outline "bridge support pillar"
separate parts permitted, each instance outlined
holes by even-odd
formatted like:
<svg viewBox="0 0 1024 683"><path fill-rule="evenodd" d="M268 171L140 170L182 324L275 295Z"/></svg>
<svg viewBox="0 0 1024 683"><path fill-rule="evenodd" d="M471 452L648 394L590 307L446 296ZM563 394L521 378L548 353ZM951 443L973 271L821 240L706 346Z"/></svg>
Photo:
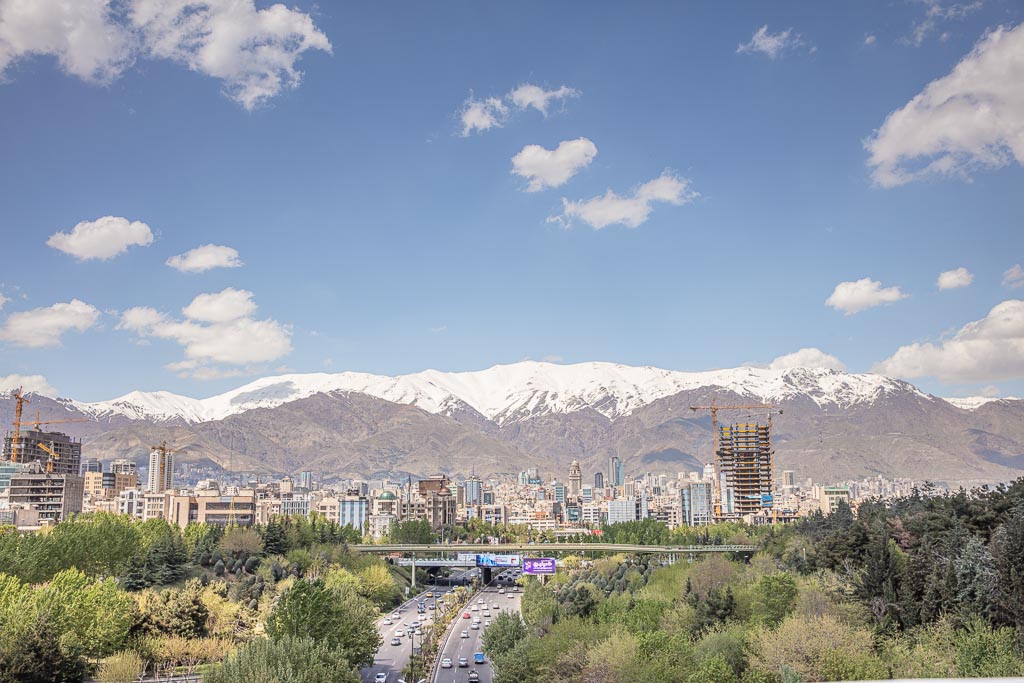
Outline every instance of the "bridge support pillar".
<svg viewBox="0 0 1024 683"><path fill-rule="evenodd" d="M416 585L416 557L414 552L411 555L412 562L411 566L410 579L410 589L412 593L415 593Z"/></svg>

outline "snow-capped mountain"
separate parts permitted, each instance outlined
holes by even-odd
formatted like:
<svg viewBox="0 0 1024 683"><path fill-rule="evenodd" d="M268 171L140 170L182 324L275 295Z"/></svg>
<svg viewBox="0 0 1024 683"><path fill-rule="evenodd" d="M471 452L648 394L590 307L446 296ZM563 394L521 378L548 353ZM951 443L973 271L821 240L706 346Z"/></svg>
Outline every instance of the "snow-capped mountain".
<svg viewBox="0 0 1024 683"><path fill-rule="evenodd" d="M874 374L854 374L819 368L798 368L779 370L749 367L701 372L687 372L595 362L566 365L528 361L471 372L443 372L432 370L392 377L352 372L278 375L259 379L232 391L201 400L164 392L134 392L113 400L91 403L72 402L80 411L100 418L117 415L129 418L162 421L178 419L191 423L214 421L257 408L271 408L320 393L355 392L381 398L394 403L413 405L433 414L446 414L467 407L500 425L544 414L569 414L588 407L610 419L621 417L663 398L694 389L714 386L763 403L807 398L820 406L846 407L871 402L888 393L909 391L933 400L907 383Z"/></svg>
<svg viewBox="0 0 1024 683"><path fill-rule="evenodd" d="M1006 397L1002 398L994 397L985 397L976 396L972 397L948 398L943 399L960 409L973 411L983 406L995 402L1016 401L1023 400L1017 397Z"/></svg>

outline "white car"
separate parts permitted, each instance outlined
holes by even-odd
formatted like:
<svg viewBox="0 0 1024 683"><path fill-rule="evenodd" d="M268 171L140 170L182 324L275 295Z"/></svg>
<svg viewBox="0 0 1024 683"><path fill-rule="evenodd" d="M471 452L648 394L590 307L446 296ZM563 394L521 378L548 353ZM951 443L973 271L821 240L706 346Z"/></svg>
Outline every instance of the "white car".
<svg viewBox="0 0 1024 683"><path fill-rule="evenodd" d="M400 629L395 631L395 637L399 637L400 638L405 636L405 632Z"/></svg>
<svg viewBox="0 0 1024 683"><path fill-rule="evenodd" d="M453 664L452 659L446 657L446 658L442 659L441 664L441 668L448 669L452 668Z"/></svg>
<svg viewBox="0 0 1024 683"><path fill-rule="evenodd" d="M492 603L492 609L496 610L500 609L500 607L498 603L494 603L493 605Z"/></svg>
<svg viewBox="0 0 1024 683"><path fill-rule="evenodd" d="M484 604L484 602L485 602L483 598L479 598L477 601L478 604Z"/></svg>
<svg viewBox="0 0 1024 683"><path fill-rule="evenodd" d="M462 632L461 630L460 638L466 639L469 638L469 634L467 630L463 630Z"/></svg>
<svg viewBox="0 0 1024 683"><path fill-rule="evenodd" d="M384 672L380 672L375 675L375 680L374 678L375 683L386 683L388 674Z"/></svg>
<svg viewBox="0 0 1024 683"><path fill-rule="evenodd" d="M489 620L484 622L484 626L485 628L490 626L491 624L491 620L490 622Z"/></svg>
<svg viewBox="0 0 1024 683"><path fill-rule="evenodd" d="M385 625L391 625L393 624L393 620L391 618L387 617L381 622Z"/></svg>

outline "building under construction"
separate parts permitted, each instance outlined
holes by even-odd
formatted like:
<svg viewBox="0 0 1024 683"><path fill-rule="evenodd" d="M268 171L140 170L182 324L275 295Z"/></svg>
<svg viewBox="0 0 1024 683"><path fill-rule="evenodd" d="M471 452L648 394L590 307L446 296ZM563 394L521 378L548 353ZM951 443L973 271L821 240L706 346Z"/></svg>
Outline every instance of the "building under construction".
<svg viewBox="0 0 1024 683"><path fill-rule="evenodd" d="M18 433L16 445L14 433L9 432L4 438L3 451L3 460L26 464L39 462L45 470L54 474L71 474L76 476L80 474L82 446L81 441L60 432L50 432L37 429L23 429Z"/></svg>
<svg viewBox="0 0 1024 683"><path fill-rule="evenodd" d="M736 423L720 427L716 456L720 490L722 499L719 514L719 518L740 518L749 514L756 514L773 507L773 455L770 424L750 423Z"/></svg>

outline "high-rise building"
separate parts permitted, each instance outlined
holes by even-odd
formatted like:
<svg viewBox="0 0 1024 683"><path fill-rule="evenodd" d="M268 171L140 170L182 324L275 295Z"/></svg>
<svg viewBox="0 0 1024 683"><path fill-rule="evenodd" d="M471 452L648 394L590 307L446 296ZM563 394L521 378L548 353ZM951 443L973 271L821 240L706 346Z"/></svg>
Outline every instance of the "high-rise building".
<svg viewBox="0 0 1024 683"><path fill-rule="evenodd" d="M472 476L464 482L465 498L465 505L479 505L483 503L482 488L482 482L477 476Z"/></svg>
<svg viewBox="0 0 1024 683"><path fill-rule="evenodd" d="M173 489L174 452L162 446L151 448L149 466L147 492L154 493L161 493Z"/></svg>
<svg viewBox="0 0 1024 683"><path fill-rule="evenodd" d="M312 471L301 471L299 477L299 486L303 488L307 491L313 491L313 475Z"/></svg>
<svg viewBox="0 0 1024 683"><path fill-rule="evenodd" d="M607 524L613 524L621 522L636 521L642 518L642 515L646 515L646 501L642 501L636 498L628 497L608 501L608 509Z"/></svg>
<svg viewBox="0 0 1024 683"><path fill-rule="evenodd" d="M48 432L36 429L20 431L15 454L12 432L4 437L3 459L24 464L37 462L50 469L53 474L68 474L80 476L81 466L81 441L59 432Z"/></svg>
<svg viewBox="0 0 1024 683"><path fill-rule="evenodd" d="M553 497L554 501L564 505L566 503L567 489L565 485L556 481L552 484Z"/></svg>
<svg viewBox="0 0 1024 683"><path fill-rule="evenodd" d="M682 486L680 491L681 501L681 521L688 526L707 526L713 521L713 497L712 486L710 482L692 482Z"/></svg>
<svg viewBox="0 0 1024 683"><path fill-rule="evenodd" d="M568 494L571 499L575 501L579 497L580 493L582 478L580 465L578 461L574 459L570 465L569 474L569 483Z"/></svg>
<svg viewBox="0 0 1024 683"><path fill-rule="evenodd" d="M84 495L84 479L76 474L58 474L41 472L40 465L33 465L34 472L24 471L12 474L8 490L9 501L12 506L22 505L38 510L40 524L53 524L67 519L68 515L82 511Z"/></svg>
<svg viewBox="0 0 1024 683"><path fill-rule="evenodd" d="M98 458L83 458L81 462L80 475L84 477L86 473L95 473L103 471L102 464Z"/></svg>
<svg viewBox="0 0 1024 683"><path fill-rule="evenodd" d="M795 488L796 484L795 477L795 471L791 470L784 470L782 473L782 486L784 487Z"/></svg>
<svg viewBox="0 0 1024 683"><path fill-rule="evenodd" d="M117 459L112 461L110 467L110 471L115 474L136 474L137 470L136 463L133 461L125 459Z"/></svg>
<svg viewBox="0 0 1024 683"><path fill-rule="evenodd" d="M720 427L717 457L718 471L721 478L720 493L724 497L725 488L732 490L735 515L742 516L773 508L773 485L774 481L773 458L774 453L771 441L770 426L758 423L737 423ZM725 511L720 509L719 515L724 517Z"/></svg>
<svg viewBox="0 0 1024 683"><path fill-rule="evenodd" d="M596 471L594 477L594 489L604 489L605 485L605 481L604 474L600 471Z"/></svg>
<svg viewBox="0 0 1024 683"><path fill-rule="evenodd" d="M625 482L624 467L623 463L620 458L616 456L612 456L609 461L608 485L612 487L622 486Z"/></svg>

